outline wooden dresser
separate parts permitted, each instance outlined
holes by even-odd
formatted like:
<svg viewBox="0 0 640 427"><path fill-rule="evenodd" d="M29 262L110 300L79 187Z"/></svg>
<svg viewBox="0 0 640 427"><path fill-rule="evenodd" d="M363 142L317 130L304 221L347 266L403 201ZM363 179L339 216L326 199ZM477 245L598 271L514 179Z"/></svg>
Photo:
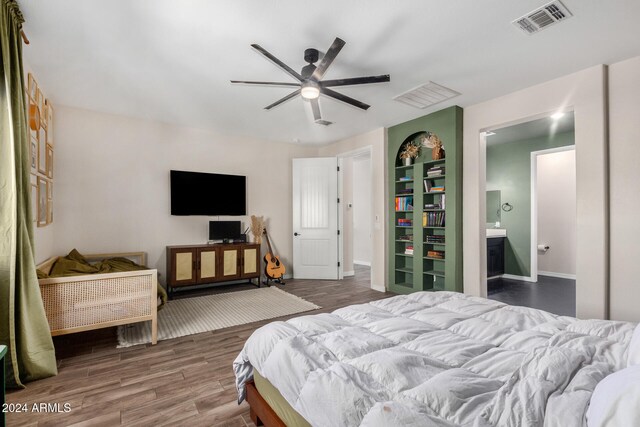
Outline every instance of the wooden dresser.
<svg viewBox="0 0 640 427"><path fill-rule="evenodd" d="M167 262L167 290L170 298L178 287L195 286L221 282L247 279L251 283L260 286L261 265L260 260L260 244L254 243L233 243L229 244L213 244L166 246ZM257 283L252 283L255 278Z"/></svg>

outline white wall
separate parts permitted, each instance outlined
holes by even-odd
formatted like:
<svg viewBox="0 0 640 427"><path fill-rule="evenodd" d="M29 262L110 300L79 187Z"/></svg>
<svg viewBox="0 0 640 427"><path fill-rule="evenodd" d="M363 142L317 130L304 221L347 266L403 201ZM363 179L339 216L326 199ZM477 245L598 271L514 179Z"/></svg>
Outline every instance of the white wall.
<svg viewBox="0 0 640 427"><path fill-rule="evenodd" d="M619 320L640 321L640 310L638 304L640 300L640 222L638 218L640 210L640 168L638 164L640 160L640 128L638 121L640 110L640 56L614 64L609 67L609 122L610 202L610 266L611 270L610 287L610 318Z"/></svg>
<svg viewBox="0 0 640 427"><path fill-rule="evenodd" d="M372 248L371 245L371 235L372 217L371 212L372 208L371 199L371 160L370 156L363 156L353 158L353 196L352 200L353 206L353 259L355 263L370 265Z"/></svg>
<svg viewBox="0 0 640 427"><path fill-rule="evenodd" d="M273 247L287 267L291 266L292 245L291 160L295 157L312 157L317 150L286 143L278 143L221 135L208 131L59 106L56 110L55 187L55 223L53 249L54 254L65 254L74 247L83 253L100 252L145 251L149 254L148 263L162 272L161 281L165 281L165 245L206 243L208 236L208 221L218 217L182 217L170 215L169 173L170 169L247 175L247 214L265 215ZM220 219L240 219L248 226L248 217L220 217Z"/></svg>
<svg viewBox="0 0 640 427"><path fill-rule="evenodd" d="M486 204L485 181L486 161L485 157L486 143L480 132L546 116L560 109L574 110L575 115L576 160L577 170L577 260L576 269L577 283L576 298L577 316L584 318L607 318L608 304L608 212L606 112L605 66L597 66L497 98L465 108L464 117L463 166L463 229L464 293L486 297L486 233L485 226Z"/></svg>
<svg viewBox="0 0 640 427"><path fill-rule="evenodd" d="M577 219L576 212L576 165L575 150L568 150L559 152L537 155L537 206L538 222L537 226L538 244L546 244L551 248L546 252L538 251L538 274L545 274L568 277L575 276L576 268L576 240Z"/></svg>
<svg viewBox="0 0 640 427"><path fill-rule="evenodd" d="M371 275L372 287L377 290L385 291L386 275L385 244L386 225L385 216L387 195L386 190L386 164L387 136L386 129L380 128L373 131L353 137L319 148L318 156L337 156L369 148L371 152L371 182L373 193L371 219L373 223L372 250L372 268Z"/></svg>

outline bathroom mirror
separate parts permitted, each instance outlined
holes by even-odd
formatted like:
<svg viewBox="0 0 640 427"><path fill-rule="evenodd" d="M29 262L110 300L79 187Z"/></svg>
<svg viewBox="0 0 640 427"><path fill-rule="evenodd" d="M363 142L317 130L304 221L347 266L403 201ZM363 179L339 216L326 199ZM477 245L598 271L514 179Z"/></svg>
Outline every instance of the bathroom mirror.
<svg viewBox="0 0 640 427"><path fill-rule="evenodd" d="M486 220L487 224L494 226L501 221L501 190L492 190L490 191L486 191Z"/></svg>

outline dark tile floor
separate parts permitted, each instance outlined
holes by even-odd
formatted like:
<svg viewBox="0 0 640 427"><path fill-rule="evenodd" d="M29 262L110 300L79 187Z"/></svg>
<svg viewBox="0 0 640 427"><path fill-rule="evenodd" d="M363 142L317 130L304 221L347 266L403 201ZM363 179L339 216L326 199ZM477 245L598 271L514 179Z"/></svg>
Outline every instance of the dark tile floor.
<svg viewBox="0 0 640 427"><path fill-rule="evenodd" d="M532 283L501 278L493 279L488 282L488 298L509 304L514 305L526 306L543 310L560 315L575 316L576 310L576 301L575 280L538 275L538 283Z"/></svg>

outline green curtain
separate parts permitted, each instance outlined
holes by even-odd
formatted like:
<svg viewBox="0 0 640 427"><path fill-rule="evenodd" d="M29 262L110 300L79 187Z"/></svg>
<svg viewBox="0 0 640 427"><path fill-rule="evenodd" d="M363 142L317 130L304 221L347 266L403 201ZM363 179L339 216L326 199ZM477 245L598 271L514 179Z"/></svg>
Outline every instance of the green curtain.
<svg viewBox="0 0 640 427"><path fill-rule="evenodd" d="M30 153L24 90L24 77L22 61L22 42L20 34L23 18L16 1L11 0L2 0L0 10L0 344L8 345L9 351L5 360L8 386L22 387L24 382L46 377L57 374L55 352L44 310L36 275L31 205L30 176Z"/></svg>

